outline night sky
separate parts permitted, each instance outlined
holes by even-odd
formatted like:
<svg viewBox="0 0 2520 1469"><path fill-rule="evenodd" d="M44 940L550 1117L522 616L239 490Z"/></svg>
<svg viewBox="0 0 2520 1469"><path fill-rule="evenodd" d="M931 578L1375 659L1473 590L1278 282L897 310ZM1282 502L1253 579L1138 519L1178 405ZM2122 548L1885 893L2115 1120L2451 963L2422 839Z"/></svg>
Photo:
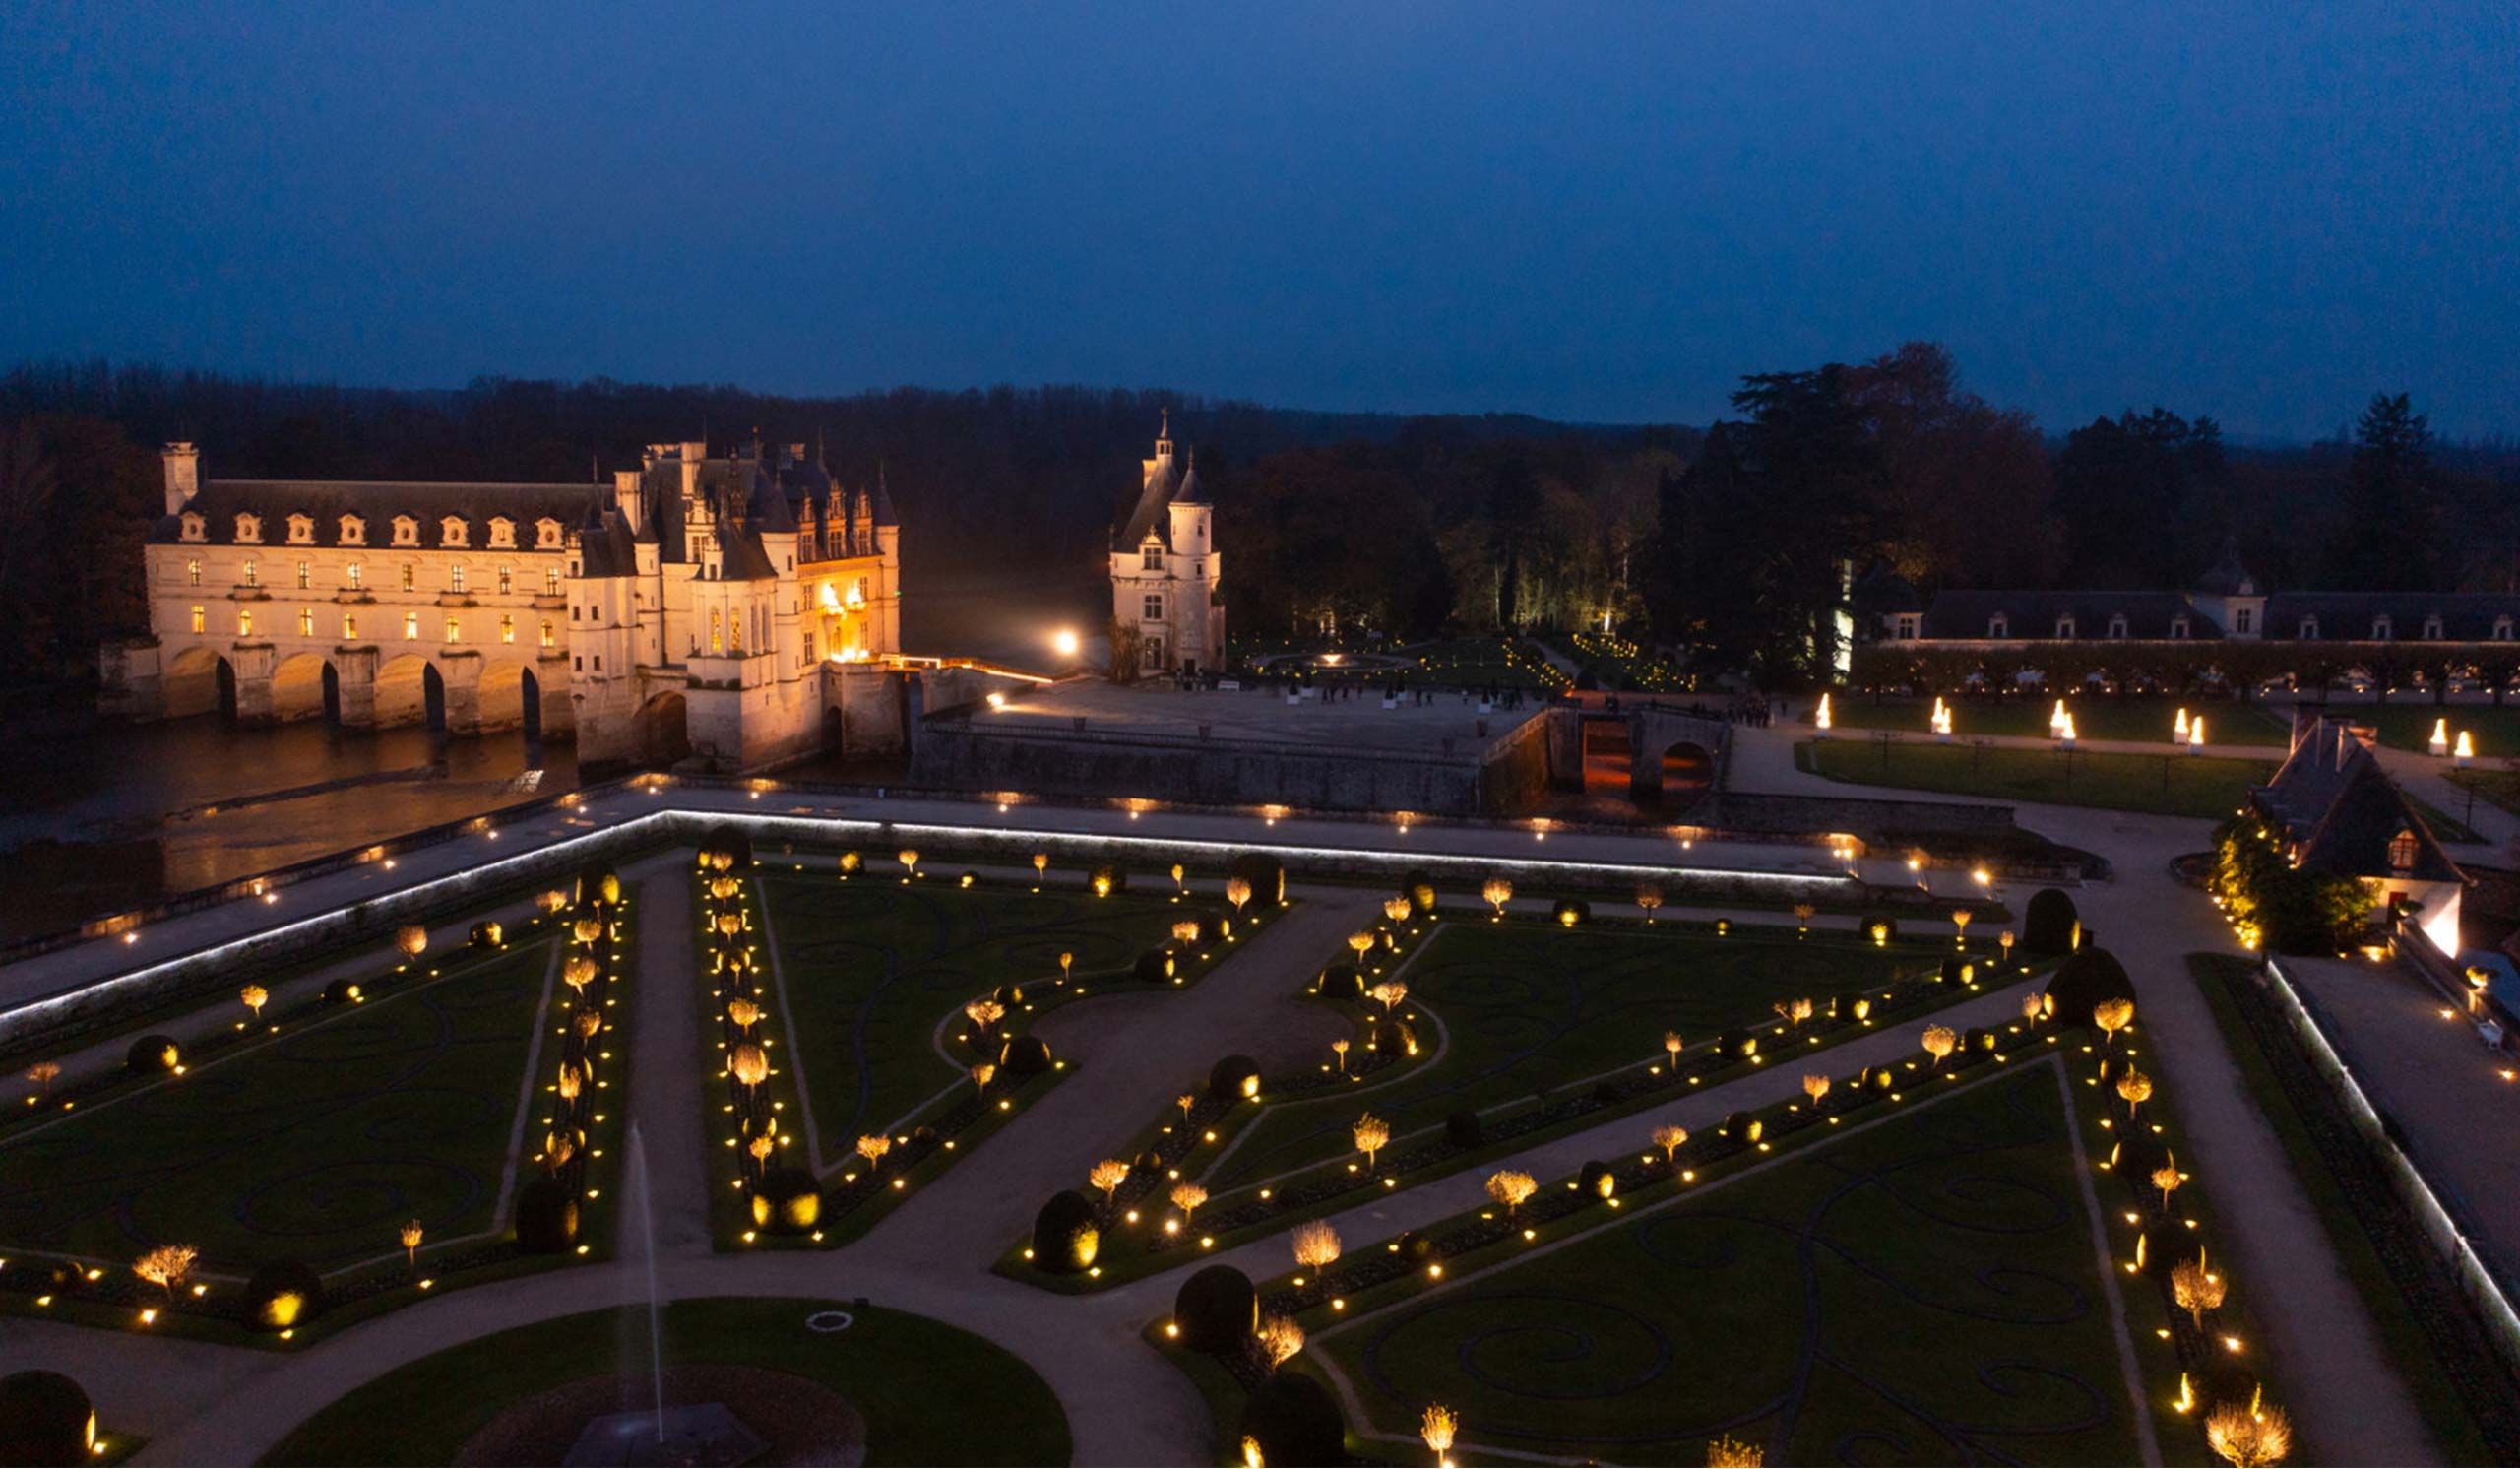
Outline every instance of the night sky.
<svg viewBox="0 0 2520 1469"><path fill-rule="evenodd" d="M2408 390L2449 434L2520 433L2520 11L2509 5L1965 4L1025 7L914 5L55 3L16 0L0 32L0 359L97 355L346 382L453 386L478 374L727 382L789 392L1033 382L1154 385L1307 408L1521 412L1591 420L1707 420L1741 373L1869 356L1916 337L1948 343L1973 387L2058 429L2134 405L2215 415L2239 436L2330 433L2378 389Z"/></svg>

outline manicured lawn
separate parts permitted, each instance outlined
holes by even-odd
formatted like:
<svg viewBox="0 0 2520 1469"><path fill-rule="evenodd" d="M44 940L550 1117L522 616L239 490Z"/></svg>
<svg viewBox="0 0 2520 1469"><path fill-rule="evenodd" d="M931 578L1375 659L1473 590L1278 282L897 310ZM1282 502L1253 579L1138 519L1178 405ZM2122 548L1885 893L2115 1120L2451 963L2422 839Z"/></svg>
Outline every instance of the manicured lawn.
<svg viewBox="0 0 2520 1469"><path fill-rule="evenodd" d="M2208 741L2282 746L2283 729L2226 700L2184 703L2174 698L2086 696L2065 700L2082 740L2172 741L2176 714L2181 707L2208 720ZM1967 698L1950 700L1957 737L1991 736L2048 737L2053 695L1997 701ZM1931 700L1893 699L1877 703L1861 693L1844 693L1832 697L1833 726L1844 732L1886 728L1918 734L1930 734ZM1808 727L1810 700L1796 700L1796 719Z"/></svg>
<svg viewBox="0 0 2520 1469"><path fill-rule="evenodd" d="M923 1317L874 1308L791 1299L735 1298L673 1303L664 1309L666 1362L766 1368L807 1378L845 1397L865 1419L868 1465L1064 1464L1072 1443L1064 1414L1047 1385L1019 1359L979 1337ZM277 1465L441 1465L509 1404L579 1379L623 1372L646 1361L646 1316L642 1309L591 1311L494 1334L411 1363L333 1403L287 1437L262 1462ZM816 1333L803 1323L815 1311L840 1309L855 1318L846 1330Z"/></svg>
<svg viewBox="0 0 2520 1469"><path fill-rule="evenodd" d="M395 1251L398 1226L417 1217L434 1245L493 1229L528 1062L553 959L553 944L543 940L476 960L459 954L445 965L448 977L408 990L393 988L166 1079L19 1132L0 1148L0 1243L122 1262L160 1243L197 1245L203 1271L243 1273L272 1258L294 1257L327 1271Z"/></svg>
<svg viewBox="0 0 2520 1469"><path fill-rule="evenodd" d="M1580 1088L1601 1072L1660 1061L1665 1031L1675 1030L1692 1046L1724 1029L1775 1023L1774 1002L1806 996L1819 1001L1938 967L1949 948L1877 948L1841 939L1744 936L1605 922L1572 931L1536 922L1491 923L1472 918L1443 922L1402 972L1412 1005L1423 1005L1440 1027L1445 1050L1403 1079L1312 1101L1267 1106L1207 1183L1230 1187L1352 1153L1350 1127L1361 1108L1390 1122L1395 1138L1442 1124L1448 1113L1528 1103L1539 1091Z"/></svg>
<svg viewBox="0 0 2520 1469"><path fill-rule="evenodd" d="M2244 799L2246 787L2266 783L2275 769L2275 761L2212 756L2116 754L2019 747L1977 748L1966 744L1879 743L1867 738L1854 737L1810 742L1798 748L1798 758L1817 774L1847 783L1967 795L1996 801L2022 801L2098 807L2166 815L2218 818L2230 815Z"/></svg>
<svg viewBox="0 0 2520 1469"><path fill-rule="evenodd" d="M2520 771L2473 767L2466 770L2453 770L2445 773L2446 778L2455 784L2474 790L2479 798L2515 813L2520 813Z"/></svg>
<svg viewBox="0 0 2520 1469"><path fill-rule="evenodd" d="M942 875L906 885L891 877L817 880L764 871L761 882L806 1092L827 1152L865 1132L888 1130L964 1074L964 1062L939 1053L934 1043L939 1023L1002 985L1030 985L1059 976L1058 954L1073 953L1076 976L1107 975L1113 985L1146 988L1125 973L1140 954L1168 945L1172 925L1197 908L1226 909L1210 889L1205 902L1172 903L1161 893L1132 891L1098 900L1078 887L1054 887L1036 893L1002 884L961 888ZM1160 874L1137 879L1169 885Z"/></svg>
<svg viewBox="0 0 2520 1469"><path fill-rule="evenodd" d="M1459 1411L1470 1459L1480 1445L1554 1458L1624 1462L1703 1463L1708 1441L1724 1435L1764 1446L1769 1462L2136 1462L2134 1418L2054 1067L2043 1064L1821 1147L1631 1223L1607 1227L1547 1253L1322 1332L1306 1354L1344 1373L1380 1432L1412 1437L1422 1405L1439 1401Z"/></svg>

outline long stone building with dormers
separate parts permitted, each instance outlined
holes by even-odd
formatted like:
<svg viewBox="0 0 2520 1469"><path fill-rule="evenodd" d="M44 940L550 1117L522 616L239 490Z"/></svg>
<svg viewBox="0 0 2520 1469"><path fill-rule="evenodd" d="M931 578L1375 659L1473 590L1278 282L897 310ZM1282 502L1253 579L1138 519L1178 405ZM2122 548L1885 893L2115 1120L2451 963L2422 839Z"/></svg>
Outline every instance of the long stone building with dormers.
<svg viewBox="0 0 2520 1469"><path fill-rule="evenodd" d="M1140 671L1194 679L1221 670L1225 657L1225 609L1219 589L1222 566L1213 532L1213 509L1198 481L1193 459L1185 455L1177 466L1166 413L1150 458L1142 462L1142 484L1128 520L1114 528L1109 556L1114 627L1137 634Z"/></svg>
<svg viewBox="0 0 2520 1469"><path fill-rule="evenodd" d="M422 724L459 735L522 728L531 737L575 739L582 765L698 760L711 768L740 771L833 746L876 747L900 739L901 684L882 660L899 651L899 527L883 485L847 491L796 443L771 454L752 443L713 458L703 442L657 444L609 485L206 479L190 443L164 450L165 508L145 548L153 635L103 649L103 707L144 719L220 712L247 724L325 718L351 729Z"/></svg>

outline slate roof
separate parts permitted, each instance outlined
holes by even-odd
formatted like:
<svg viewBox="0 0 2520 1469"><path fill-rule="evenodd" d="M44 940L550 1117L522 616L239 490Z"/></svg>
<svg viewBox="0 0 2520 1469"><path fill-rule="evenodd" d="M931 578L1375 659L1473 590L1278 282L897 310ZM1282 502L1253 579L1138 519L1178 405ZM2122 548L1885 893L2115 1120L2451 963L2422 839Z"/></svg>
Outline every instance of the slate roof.
<svg viewBox="0 0 2520 1469"><path fill-rule="evenodd" d="M451 515L468 523L467 549L487 548L489 521L501 515L516 523L520 549L533 549L535 522L548 517L566 527L578 523L598 488L591 484L238 479L206 479L184 509L204 517L205 544L233 544L236 516L251 513L262 520L262 545L285 545L288 516L301 513L313 519L313 543L320 546L340 546L340 517L353 514L365 520L365 547L391 549L393 517L406 514L417 520L420 548L438 548L443 537L442 520ZM180 515L165 515L150 531L152 542L180 542Z"/></svg>
<svg viewBox="0 0 2520 1469"><path fill-rule="evenodd" d="M2073 616L2075 640L2106 640L2112 616L2125 615L2129 639L2170 639L2174 618L2186 618L2188 639L2221 638L2224 629L2179 593L2153 591L1944 591L1936 594L1926 610L1921 635L1940 639L1987 639L1992 621L1999 613L2007 620L2006 640L2054 641L2060 617Z"/></svg>
<svg viewBox="0 0 2520 1469"><path fill-rule="evenodd" d="M1169 506L1174 503L1198 505L1209 503L1198 481L1194 464L1185 458L1167 457L1158 461L1158 468L1149 477L1130 517L1114 535L1113 549L1120 552L1136 551L1151 534L1169 548Z"/></svg>
<svg viewBox="0 0 2520 1469"><path fill-rule="evenodd" d="M2378 617L2389 617L2391 641L2421 640L2426 620L2437 615L2442 621L2442 638L2452 641L2492 641L2497 618L2511 618L2520 629L2520 595L2474 593L2355 593L2290 592L2271 595L2266 603L2265 631L2270 638L2299 640L2303 618L2316 616L2319 641L2370 640Z"/></svg>
<svg viewBox="0 0 2520 1469"><path fill-rule="evenodd" d="M2201 594L2220 597L2261 595L2265 589L2240 561L2236 539L2227 537L2216 564L2198 578L2194 590Z"/></svg>
<svg viewBox="0 0 2520 1469"><path fill-rule="evenodd" d="M2299 865L2311 870L2356 877L2397 877L2427 881L2465 881L2464 875L2346 720L2321 717L2300 733L2291 754L2267 786L2253 789L2251 797L2259 810L2280 826L2299 851ZM2402 830L2414 833L2418 846L2414 867L2402 872L2391 867L2387 848Z"/></svg>

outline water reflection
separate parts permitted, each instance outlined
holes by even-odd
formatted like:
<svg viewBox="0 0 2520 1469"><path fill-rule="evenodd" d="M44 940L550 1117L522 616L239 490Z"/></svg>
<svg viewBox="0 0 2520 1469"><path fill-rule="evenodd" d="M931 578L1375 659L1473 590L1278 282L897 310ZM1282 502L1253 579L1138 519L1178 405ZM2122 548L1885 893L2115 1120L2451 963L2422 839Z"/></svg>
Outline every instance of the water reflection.
<svg viewBox="0 0 2520 1469"><path fill-rule="evenodd" d="M341 731L318 721L266 729L238 729L214 716L135 726L79 712L58 712L0 724L12 755L13 779L0 786L0 843L20 880L0 885L0 937L47 931L107 913L576 786L578 776L571 745L529 744L521 733L454 739L415 728L361 734Z"/></svg>

